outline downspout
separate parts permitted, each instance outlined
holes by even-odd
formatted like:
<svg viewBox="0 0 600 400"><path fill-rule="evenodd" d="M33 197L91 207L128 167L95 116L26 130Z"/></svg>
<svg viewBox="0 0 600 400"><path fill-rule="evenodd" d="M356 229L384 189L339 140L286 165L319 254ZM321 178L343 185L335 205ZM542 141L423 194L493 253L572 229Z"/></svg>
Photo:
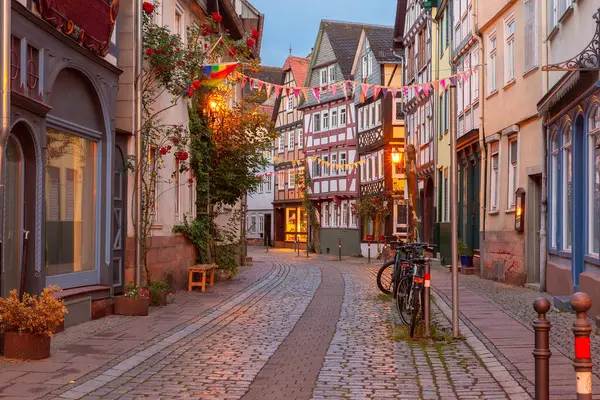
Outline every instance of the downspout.
<svg viewBox="0 0 600 400"><path fill-rule="evenodd" d="M1 36L0 55L0 65L2 76L2 80L0 90L0 116L1 120L0 137L0 202L4 202L4 157L6 145L10 131L10 51L11 29L11 0L2 0L2 8L0 18L0 32ZM4 222L2 217L0 228L0 283L3 283L3 242Z"/></svg>
<svg viewBox="0 0 600 400"><path fill-rule="evenodd" d="M481 215L480 220L480 256L481 258L481 251L482 245L485 240L486 203L487 181L487 159L485 143L484 120L484 96L485 68L483 68L484 53L483 38L477 26L478 6L478 0L474 0L472 11L472 34L478 42L479 46L479 64L478 68L479 74L479 102L480 106L479 129L479 146L480 150L482 167L480 170L480 182L479 199ZM483 272L483 262L480 257L480 271Z"/></svg>
<svg viewBox="0 0 600 400"><path fill-rule="evenodd" d="M548 128L543 124L543 143L542 174L542 198L540 210L540 264L539 268L540 274L540 292L546 292L546 275L548 254L547 251L547 209L548 195L547 191L548 161ZM541 30L544 36L548 29L547 6L547 2L541 2ZM549 88L549 73L542 70L542 94L547 93ZM542 65L548 65L548 42L546 39L542 47ZM545 119L545 115L542 119L542 125Z"/></svg>
<svg viewBox="0 0 600 400"><path fill-rule="evenodd" d="M134 76L135 80L134 91L134 124L133 129L135 136L135 149L137 171L135 175L135 194L134 198L135 208L135 285L142 285L142 226L142 179L140 171L140 166L143 158L142 149L142 90L143 37L142 2L137 0L134 4L134 58L135 65Z"/></svg>
<svg viewBox="0 0 600 400"><path fill-rule="evenodd" d="M438 129L439 121L437 117L438 116L439 102L439 96L436 90L433 90L432 112L433 122L433 133L434 171L433 187L434 187L433 201L435 213L434 218L434 240L438 242L439 237L437 237L435 233L440 231L437 228L440 222L438 217L441 206L438 202L439 199L438 192L440 188L440 183L438 180L438 158L439 138ZM431 18L432 26L432 32L434 24L436 28L435 36L436 38L436 46L434 54L432 54L431 61L433 68L433 63L434 57L438 57L435 70L435 82L439 81L439 73L440 65L439 52L441 44L439 35L440 23L437 21L439 9L436 7L436 19ZM438 251L439 253L439 243L437 243Z"/></svg>

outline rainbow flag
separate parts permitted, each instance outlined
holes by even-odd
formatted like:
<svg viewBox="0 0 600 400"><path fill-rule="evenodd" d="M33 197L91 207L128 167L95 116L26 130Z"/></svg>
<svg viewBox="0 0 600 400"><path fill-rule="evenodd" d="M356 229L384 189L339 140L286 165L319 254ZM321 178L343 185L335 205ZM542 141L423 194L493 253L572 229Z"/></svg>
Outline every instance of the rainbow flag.
<svg viewBox="0 0 600 400"><path fill-rule="evenodd" d="M201 85L209 87L216 87L240 64L237 62L230 63L209 65L202 66L202 72L205 77L201 81Z"/></svg>

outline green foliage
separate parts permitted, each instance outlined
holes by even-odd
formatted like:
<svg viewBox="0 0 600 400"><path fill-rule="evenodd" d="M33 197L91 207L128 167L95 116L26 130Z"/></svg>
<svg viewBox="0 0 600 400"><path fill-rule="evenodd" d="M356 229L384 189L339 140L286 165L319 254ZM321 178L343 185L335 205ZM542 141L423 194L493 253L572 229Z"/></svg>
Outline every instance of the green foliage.
<svg viewBox="0 0 600 400"><path fill-rule="evenodd" d="M173 226L173 232L182 234L192 242L196 248L197 252L197 262L200 264L206 264L210 262L208 256L210 237L210 222L208 216L205 214L200 215L190 223L188 221L186 217L184 220L184 225Z"/></svg>
<svg viewBox="0 0 600 400"><path fill-rule="evenodd" d="M151 305L156 306L162 306L166 305L164 301L163 293L169 291L169 286L167 283L160 281L152 281L148 286L149 294L150 292Z"/></svg>
<svg viewBox="0 0 600 400"><path fill-rule="evenodd" d="M236 257L239 252L239 244L236 243L232 244L228 244L216 246L216 262L219 268L219 269L228 270L232 272L232 277L236 276L238 272L238 265L236 261Z"/></svg>
<svg viewBox="0 0 600 400"><path fill-rule="evenodd" d="M465 243L459 240L457 243L457 251L460 257L461 256L473 256L473 250L468 247Z"/></svg>

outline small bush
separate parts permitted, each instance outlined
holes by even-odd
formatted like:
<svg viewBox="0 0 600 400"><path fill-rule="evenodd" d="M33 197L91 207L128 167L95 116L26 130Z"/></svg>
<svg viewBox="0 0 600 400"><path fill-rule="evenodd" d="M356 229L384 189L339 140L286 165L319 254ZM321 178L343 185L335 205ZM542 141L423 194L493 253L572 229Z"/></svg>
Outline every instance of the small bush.
<svg viewBox="0 0 600 400"><path fill-rule="evenodd" d="M16 289L12 290L6 299L0 298L0 325L4 325L4 331L30 333L40 335L52 336L55 328L64 322L64 316L67 311L63 300L59 300L53 297L53 293L60 291L55 285L44 289L42 293L38 296L34 296L24 293L22 302L19 299L18 293Z"/></svg>

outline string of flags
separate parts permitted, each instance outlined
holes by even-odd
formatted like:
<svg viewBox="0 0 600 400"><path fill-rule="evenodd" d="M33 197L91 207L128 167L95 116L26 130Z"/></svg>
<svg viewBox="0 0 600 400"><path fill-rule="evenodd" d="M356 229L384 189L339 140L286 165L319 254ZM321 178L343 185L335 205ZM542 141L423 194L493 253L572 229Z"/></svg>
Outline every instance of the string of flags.
<svg viewBox="0 0 600 400"><path fill-rule="evenodd" d="M334 97L339 90L344 92L345 98L360 89L361 101L368 97L369 90L376 99L381 92L385 98L389 93L394 97L408 97L410 93L414 91L415 95L425 94L427 97L433 90L438 91L439 89L446 90L449 86L457 84L461 85L465 82L474 74L478 72L479 68L478 65L463 71L455 74L449 77L440 79L430 82L422 83L406 86L386 86L346 80L326 85L314 87L292 87L280 85L264 81L244 74L237 71L233 72L233 76L240 80L243 86L247 83L253 88L258 91L264 90L269 98L274 91L276 98L284 94L287 98L293 95L297 98L302 94L306 99L311 92L320 103L322 94L330 93Z"/></svg>
<svg viewBox="0 0 600 400"><path fill-rule="evenodd" d="M368 161L365 159L350 163L333 163L316 156L307 156L306 161L310 162L315 161L322 166L326 166L332 169L338 170L347 169L350 171L366 163ZM277 164L285 162L290 162L293 167L297 167L304 166L305 162L303 159L293 160L287 160L283 158L274 157L273 162ZM267 176L275 175L278 172L274 172L270 171L272 172L267 172L255 175L260 178Z"/></svg>

